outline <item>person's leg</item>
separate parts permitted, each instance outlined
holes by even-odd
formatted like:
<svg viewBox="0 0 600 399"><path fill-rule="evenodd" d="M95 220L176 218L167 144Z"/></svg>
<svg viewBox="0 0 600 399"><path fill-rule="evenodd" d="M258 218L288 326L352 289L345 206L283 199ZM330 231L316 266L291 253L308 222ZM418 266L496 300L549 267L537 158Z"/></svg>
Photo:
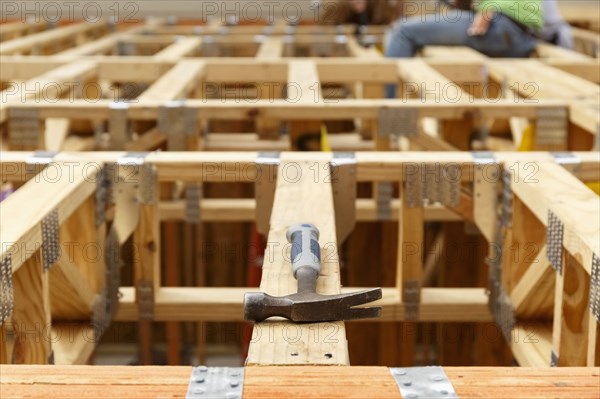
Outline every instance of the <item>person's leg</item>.
<svg viewBox="0 0 600 399"><path fill-rule="evenodd" d="M402 58L413 57L418 50L427 45L466 45L468 36L467 31L473 20L473 13L469 11L456 9L448 9L438 14L415 17L409 19L405 21L401 21L392 29L388 43L385 49L385 56L389 58ZM386 98L396 98L396 85L386 85Z"/></svg>
<svg viewBox="0 0 600 399"><path fill-rule="evenodd" d="M493 57L522 58L528 57L535 48L537 41L535 38L525 32L506 16L497 14L491 22L488 32L483 36L479 36L469 37L467 44L474 49L488 56Z"/></svg>
<svg viewBox="0 0 600 399"><path fill-rule="evenodd" d="M420 17L414 17L399 23L397 27L392 30L390 42L385 51L385 56L394 58L411 57L421 48L427 45L465 45L468 37L467 31L473 20L473 13L469 11L454 9L450 9L437 14Z"/></svg>

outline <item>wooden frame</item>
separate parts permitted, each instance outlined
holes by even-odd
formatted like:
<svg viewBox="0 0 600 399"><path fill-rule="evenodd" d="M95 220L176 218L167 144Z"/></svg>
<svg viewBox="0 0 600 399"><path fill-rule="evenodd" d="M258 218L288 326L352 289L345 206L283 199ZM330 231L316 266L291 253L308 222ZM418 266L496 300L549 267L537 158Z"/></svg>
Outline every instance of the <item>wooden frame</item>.
<svg viewBox="0 0 600 399"><path fill-rule="evenodd" d="M495 220L493 194L501 182L497 179L481 182L484 170L494 165L481 164L468 153L371 153L356 153L356 181L385 182L400 182L402 201L398 202L398 214L401 219L396 288L384 288L382 321L403 320L414 318L414 305L419 309L415 321L461 321L484 322L492 319L485 288L421 288L423 256L419 248L424 220L447 220L449 213L474 223L491 244L499 222ZM39 261L28 249L41 241L41 221L50 210L58 209L61 234L69 235L69 223L90 226L77 232L91 243L104 242L107 228L94 222L95 178L102 164L111 164L123 159L126 153L57 154L48 166L35 174L27 164L33 153L7 152L0 157L3 181L30 181L2 203L3 260L10 252L14 273L29 269L27 265L34 263L43 277ZM551 210L563 220L565 259L582 274L579 278L588 282L592 256L598 256L598 229L594 215L599 212L596 196L577 179L557 164L550 154L495 153L495 160L514 177L511 185L515 198L513 229L520 223L529 223L525 211L536 216L540 223L546 223L545 215ZM160 263L157 251L160 241L157 225L162 215L182 205L162 201L138 205L127 212L137 214L125 229L136 240L139 261L134 268L136 287L123 287L116 320L136 320L141 316L140 299L147 296L138 282L149 282L153 288L150 300L153 320L224 321L241 320L243 289L221 288L164 288L160 282ZM256 153L169 153L147 154L143 164L154 168L159 183L182 181L187 184L203 182L255 182L259 167ZM304 218L321 225L322 237L329 237L323 248L324 254L336 247L336 229L347 229L334 220L326 223L316 210L333 203L333 198L323 201L331 190L331 182L309 178L305 183L280 177L271 216L269 242L285 247L285 238L280 234L292 219ZM51 269L50 284L42 278L42 292L49 292L53 299L51 312L55 316L80 320L91 313L90 292L99 293L104 283L90 269L98 271L97 262L91 265L82 258L68 261L64 257ZM461 206L441 209L437 205L412 208L407 205L410 188L406 184L414 168L446 168L451 166L459 167L463 184ZM286 350L274 358L271 352L258 346L251 347L249 363L255 364L347 364L346 346L325 346L331 357L319 357L318 352L307 351L293 357L285 356ZM283 252L275 251L269 265L281 272L263 274L263 289L275 294L294 289ZM325 166L333 159L331 154L281 154L279 171L300 168L306 177L312 165ZM526 322L538 316L549 317L543 307L528 313L518 304L533 301L539 284L533 277L519 300L515 291L507 288L516 304L517 330L529 328ZM572 171L585 181L598 181L599 159L596 153L576 153L579 162ZM82 313L76 309L60 309L57 293L67 294L74 278L79 282L87 279L90 288L74 293L77 303L88 303ZM229 209L236 214L252 212L251 202L242 200L219 203L203 200L199 207L210 215L209 209ZM278 214L277 209L288 209L290 202L304 203L303 195L320 191L310 215ZM512 348L522 364L541 365L540 354L525 350L527 342L520 339ZM587 339L587 356L570 360L569 365L597 365L598 347L594 338ZM588 315L585 289L575 310L565 305L554 313L554 320L572 319L568 312ZM556 325L553 330L560 337L555 350L569 353L572 333L567 329L558 330ZM593 338L597 324L591 315L581 321L580 333ZM26 200L35 217L24 224L18 210ZM514 274L517 267L505 256L502 270L505 275ZM405 280L415 280L416 296L407 297ZM521 231L522 242L540 242L527 231ZM48 180L52 170L62 171L57 184ZM339 290L339 281L333 280L321 289ZM557 290L555 303L572 303L563 298L563 290ZM267 324L267 328L286 329L286 323ZM213 212L212 220L233 220L232 216L224 217ZM61 271L66 276L53 286L57 271ZM546 345L544 330L540 330L539 345ZM82 356L71 354L62 358L82 360ZM533 166L537 182L528 181ZM93 342L80 349L88 354ZM589 223L580 223L582 211ZM543 250L536 258L545 263ZM564 202L560 195L569 195L570 202ZM40 301L47 304L50 296L44 296ZM130 208L117 206L114 212ZM343 335L342 322L337 331ZM300 339L302 345L313 345ZM362 206L374 206L364 201Z"/></svg>
<svg viewBox="0 0 600 399"><path fill-rule="evenodd" d="M296 149L295 140L309 129L318 131L319 123L333 119L354 121L354 131L331 135L332 147L339 150L393 149L398 147L425 150L479 149L506 150L525 148L540 150L588 150L596 146L600 117L596 109L598 93L598 59L541 44L538 50L539 60L493 60L466 48L426 48L422 60L385 60L377 50L363 48L345 27L297 27L290 36L288 27L277 24L271 27L240 26L226 29L218 24L200 28L193 26L166 26L165 20L156 19L146 24L109 34L99 39L48 57L15 57L2 55L3 70L0 79L8 85L4 91L0 121L7 121L9 109L15 109L15 114L37 116L54 137L39 140L38 144L8 143L11 149L83 150L103 148L98 139L103 131L115 135L103 123L111 118L109 110L113 100L133 100L126 117L133 121L141 119L157 122L160 107L175 99L189 99L184 106L198 109L199 131L208 132L205 142L191 143L189 149L217 150ZM421 124L418 135L400 143L379 136L379 108L398 106L417 109ZM135 137L114 138L108 149L155 149L167 138L151 124L137 124ZM250 122L252 135L238 136L234 146L220 131L232 132L230 123L213 133L211 119L220 117ZM286 99L282 88L302 87L316 95L324 95L326 104L308 104L304 101L273 101ZM288 112L303 119L314 114L317 106L322 117L285 138L279 132L281 125L289 123ZM344 58L307 60L291 57L290 43L312 43L305 55L350 55ZM398 82L403 86L402 103L382 99L384 84ZM314 74L301 76L292 73L294 65L306 61L315 65ZM187 83L165 93L164 87L172 84L174 78ZM135 54L136 48L149 56L104 56L112 53ZM72 120L82 112L89 114L87 125ZM533 145L527 145L527 131L534 129ZM46 43L46 39L33 36L26 43ZM551 124L535 124L536 120L550 117L554 118ZM215 55L233 55L237 58L205 57L211 52ZM382 32L380 28L370 28L376 40ZM232 108L232 114L218 114L223 107ZM249 31L263 33L258 38L248 38ZM512 137L498 136L496 132L511 131ZM122 121L119 135L131 136L131 131L123 131ZM365 109L365 115L356 115L356 106ZM215 97L226 100L224 105L210 99ZM75 126L80 134L67 136ZM566 111L570 125L560 118ZM479 138L475 142L471 136L477 129ZM227 49L227 45L239 47L242 51ZM10 54L13 40L3 54ZM9 135L20 136L8 126ZM93 130L96 134L96 141L89 137ZM342 93L346 90L350 93L350 100ZM247 127L234 133L248 132Z"/></svg>

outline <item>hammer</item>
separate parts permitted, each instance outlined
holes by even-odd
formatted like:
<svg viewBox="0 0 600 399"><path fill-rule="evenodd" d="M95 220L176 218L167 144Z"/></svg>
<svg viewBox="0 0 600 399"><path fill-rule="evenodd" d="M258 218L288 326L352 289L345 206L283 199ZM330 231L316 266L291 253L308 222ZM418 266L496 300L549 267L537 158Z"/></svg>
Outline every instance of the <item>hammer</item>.
<svg viewBox="0 0 600 399"><path fill-rule="evenodd" d="M320 322L380 317L382 307L352 308L356 306L371 302L382 298L382 289L378 288L349 294L325 295L317 294L316 289L317 280L320 272L320 260L319 231L313 224L298 224L290 227L287 232L287 239L292 244L291 251L292 269L298 284L298 293L280 297L274 297L264 293L246 293L244 299L244 313L245 320L260 321L276 316L283 317L295 322Z"/></svg>

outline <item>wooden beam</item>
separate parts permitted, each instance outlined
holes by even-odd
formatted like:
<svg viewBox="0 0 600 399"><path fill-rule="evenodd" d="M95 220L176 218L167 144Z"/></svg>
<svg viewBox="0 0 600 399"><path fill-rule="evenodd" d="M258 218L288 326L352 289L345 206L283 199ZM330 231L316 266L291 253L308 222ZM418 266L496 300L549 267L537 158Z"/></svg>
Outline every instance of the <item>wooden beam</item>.
<svg viewBox="0 0 600 399"><path fill-rule="evenodd" d="M30 80L20 85L14 85L13 88L2 91L3 102L0 111L0 123L7 119L7 108L13 105L22 104L28 99L33 99L40 104L46 101L55 101L59 99L66 93L77 87L73 87L74 82L78 84L80 89L87 79L96 71L96 63L92 61L81 60L57 68Z"/></svg>
<svg viewBox="0 0 600 399"><path fill-rule="evenodd" d="M261 100L252 103L194 99L187 100L185 106L197 110L198 114L209 115L215 119L245 120L262 117L288 121L297 121L314 119L317 114L320 120L350 120L355 117L377 119L381 107L402 108L418 108L419 118L432 117L443 119L461 119L468 113L478 113L483 118L507 118L513 116L536 118L540 110L568 107L568 103L561 100L540 100L534 104L503 99L493 102L486 100L476 100L468 104L434 103L424 103L420 100L382 100L372 99L343 100L329 101L325 105L315 100L317 86L313 81L313 89L308 91L308 95L303 98L271 101ZM37 110L40 118L58 117L63 118L78 118L84 113L90 114L96 119L108 119L110 100L100 100L93 102L86 100L59 100L53 103L31 103L23 104L18 108L33 108ZM149 100L142 102L132 103L128 110L128 116L135 120L155 120L164 101L158 100ZM291 95L300 92L297 87Z"/></svg>
<svg viewBox="0 0 600 399"><path fill-rule="evenodd" d="M321 246L321 271L317 285L317 291L322 294L336 294L340 292L339 262L337 258L337 249L334 208L331 184L323 180L322 176L314 176L313 170L328 170L332 154L312 155L311 159L319 159L315 162L284 153L278 168L277 188L271 216L268 240L274 247L266 249L271 252L265 257L260 288L262 292L276 296L295 293L297 284L293 276L289 257L283 254L287 247L286 231L294 223L313 223L320 229L319 242ZM277 321L267 321L254 324L254 336L259 338L251 341L246 364L251 365L263 365L272 364L285 365L300 364L347 365L349 361L344 322L299 324ZM327 334L331 332L333 339L329 340L321 339L313 340L311 331L318 331ZM290 342L289 336L291 329L297 332L297 341ZM289 204L299 204L292 208Z"/></svg>
<svg viewBox="0 0 600 399"><path fill-rule="evenodd" d="M256 55L256 59L263 60L275 60L280 59L283 55L284 46L283 37L271 36L265 39L261 45Z"/></svg>
<svg viewBox="0 0 600 399"><path fill-rule="evenodd" d="M54 361L56 365L86 365L91 357L96 346L96 341L95 330L90 324L78 323L59 323L52 326L52 336L54 338L51 344L54 355Z"/></svg>
<svg viewBox="0 0 600 399"><path fill-rule="evenodd" d="M156 296L155 307L155 321L191 321L224 322L242 321L243 315L243 294L256 288L222 288L204 287L200 288L178 287L162 287ZM489 322L493 320L488 307L488 298L483 288L422 288L420 310L418 322L436 321L457 322ZM406 320L406 312L399 293L395 288L383 288L383 299L375 303L383 307L382 317L379 321L388 322ZM117 313L115 317L115 321L138 321L138 309L134 299L134 287L121 287L120 291L122 295ZM354 292L364 288L345 287L340 291L344 293Z"/></svg>
<svg viewBox="0 0 600 399"><path fill-rule="evenodd" d="M100 30L101 31L107 29L107 23L101 21L94 23L81 22L34 34L5 42L0 43L0 54L18 54L34 52L38 49L51 43L67 39L71 40L81 34L85 34Z"/></svg>
<svg viewBox="0 0 600 399"><path fill-rule="evenodd" d="M560 319L561 326L559 335L555 335L554 347L558 358L558 366L587 366L588 348L588 323L598 323L588 310L590 282L589 276L574 257L565 252L563 264L563 287L562 298L556 298L562 308L559 314L553 316Z"/></svg>
<svg viewBox="0 0 600 399"><path fill-rule="evenodd" d="M184 57L188 57L196 55L199 53L202 43L202 39L198 37L183 37L175 40L175 43L167 47L155 54L152 58L161 61L177 61Z"/></svg>
<svg viewBox="0 0 600 399"><path fill-rule="evenodd" d="M552 340L552 331L550 323L519 323L514 327L510 344L512 352L521 367L534 367L540 369L549 368L551 364Z"/></svg>
<svg viewBox="0 0 600 399"><path fill-rule="evenodd" d="M552 210L557 215L564 225L563 245L566 250L579 260L585 271L591 274L592 254L600 254L600 231L596 222L600 217L600 210L597 204L597 195L581 182L562 167L553 163L541 163L533 169L525 164L516 165L515 173L519 173L519 179L513 181L513 191L543 224L547 225L548 210Z"/></svg>
<svg viewBox="0 0 600 399"><path fill-rule="evenodd" d="M552 311L554 304L555 278L554 276L555 272L545 257L546 247L545 245L539 249L539 255L514 287L510 295L517 316L525 318L540 317L540 315L545 315ZM524 248L520 247L518 257L529 257L523 252Z"/></svg>
<svg viewBox="0 0 600 399"><path fill-rule="evenodd" d="M21 268L13 274L14 306L12 318L12 323L15 335L15 343L14 352L15 362L19 364L48 364L50 357L50 341L47 337L47 330L51 324L48 274L43 268L41 248L23 264Z"/></svg>
<svg viewBox="0 0 600 399"><path fill-rule="evenodd" d="M253 199L204 199L200 201L201 213L205 222L231 222L244 221L251 222L255 221L256 215L256 201ZM185 202L181 200L179 201L162 201L159 206L160 217L162 221L173 220L185 220ZM424 216L424 221L459 221L463 219L452 211L441 206L433 205L425 207ZM356 217L357 221L377 221L377 207L374 199L356 199ZM398 211L400 207L400 201L394 198L391 203L392 214L391 216L392 220L398 220Z"/></svg>
<svg viewBox="0 0 600 399"><path fill-rule="evenodd" d="M160 101L164 102L172 100L185 98L191 91L195 89L204 72L204 62L195 60L181 60L171 69L138 97L138 101L142 104L148 101Z"/></svg>
<svg viewBox="0 0 600 399"><path fill-rule="evenodd" d="M90 396L100 399L123 397L134 399L146 399L149 391L155 397L184 397L190 380L191 366L167 367L162 366L144 367L121 366L111 367L85 366L18 366L4 365L3 369L2 390L19 397L41 399L59 395L67 398L73 392L85 392ZM400 392L388 368L384 367L247 367L244 371L244 386L243 397L249 399L259 399L270 397L306 399L337 398L360 399L374 397L385 399L399 399ZM551 397L559 399L582 398L595 398L600 387L596 368L564 368L454 367L445 367L444 370L459 397L469 399L480 397L482 393L497 399L511 399L518 396L536 399Z"/></svg>
<svg viewBox="0 0 600 399"><path fill-rule="evenodd" d="M4 215L0 221L0 229L2 233L2 245L0 258L4 259L10 252L12 256L12 266L15 273L31 254L31 249L42 242L41 221L51 210L58 209L59 224L61 224L93 193L96 187L95 180L98 169L94 167L88 167L82 163L68 164L57 162L49 169L40 175L40 182L33 179L3 201L0 205L0 212ZM25 206L28 210L27 217L23 216L22 210Z"/></svg>
<svg viewBox="0 0 600 399"><path fill-rule="evenodd" d="M518 60L504 61L488 62L490 74L497 82L506 82L507 87L524 97L533 99L556 98L564 98L570 102L570 121L576 125L581 127L593 135L597 135L600 124L600 112L597 106L597 100L600 95L600 88L595 84L586 80L562 71L537 61L529 60L523 62Z"/></svg>

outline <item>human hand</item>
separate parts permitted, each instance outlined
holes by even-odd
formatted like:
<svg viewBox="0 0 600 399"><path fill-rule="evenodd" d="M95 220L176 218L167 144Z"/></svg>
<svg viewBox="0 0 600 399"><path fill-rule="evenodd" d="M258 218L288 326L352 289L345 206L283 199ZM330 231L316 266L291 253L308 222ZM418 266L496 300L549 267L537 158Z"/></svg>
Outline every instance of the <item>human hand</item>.
<svg viewBox="0 0 600 399"><path fill-rule="evenodd" d="M473 36L484 36L488 32L493 16L493 12L489 12L481 11L476 14L473 22L468 30L468 35Z"/></svg>

